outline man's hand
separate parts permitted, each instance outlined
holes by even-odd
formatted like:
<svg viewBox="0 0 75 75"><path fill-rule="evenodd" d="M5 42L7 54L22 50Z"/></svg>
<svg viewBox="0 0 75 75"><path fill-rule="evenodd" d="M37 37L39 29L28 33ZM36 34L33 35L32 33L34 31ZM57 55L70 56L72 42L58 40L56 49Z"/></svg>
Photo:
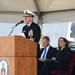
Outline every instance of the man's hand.
<svg viewBox="0 0 75 75"><path fill-rule="evenodd" d="M50 58L53 60L56 60L56 58L54 57Z"/></svg>

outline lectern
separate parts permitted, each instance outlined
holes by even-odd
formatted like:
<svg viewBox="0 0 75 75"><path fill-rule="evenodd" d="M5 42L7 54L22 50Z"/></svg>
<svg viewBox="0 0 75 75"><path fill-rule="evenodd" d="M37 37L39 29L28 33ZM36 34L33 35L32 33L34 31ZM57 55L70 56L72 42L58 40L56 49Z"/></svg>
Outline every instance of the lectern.
<svg viewBox="0 0 75 75"><path fill-rule="evenodd" d="M8 68L9 66L8 71L8 75L37 75L37 44L34 42L28 39L21 36L4 36L0 37L0 58L6 58L8 61ZM1 66L1 62L0 64Z"/></svg>

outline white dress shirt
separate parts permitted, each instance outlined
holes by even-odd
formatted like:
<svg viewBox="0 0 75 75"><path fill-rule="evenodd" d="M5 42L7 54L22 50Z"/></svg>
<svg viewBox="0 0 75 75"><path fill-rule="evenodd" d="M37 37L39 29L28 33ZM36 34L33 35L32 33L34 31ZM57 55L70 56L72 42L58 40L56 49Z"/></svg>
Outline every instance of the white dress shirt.
<svg viewBox="0 0 75 75"><path fill-rule="evenodd" d="M45 57L44 57L46 60L46 56L50 46L48 46L45 48L44 49L42 53L40 58L44 58L43 57L45 50L46 49Z"/></svg>

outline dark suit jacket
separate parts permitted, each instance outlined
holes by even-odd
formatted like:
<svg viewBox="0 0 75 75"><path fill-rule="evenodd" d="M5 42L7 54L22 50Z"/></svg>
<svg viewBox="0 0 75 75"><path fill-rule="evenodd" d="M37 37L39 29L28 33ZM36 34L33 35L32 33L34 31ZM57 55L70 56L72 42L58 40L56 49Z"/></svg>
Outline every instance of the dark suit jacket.
<svg viewBox="0 0 75 75"><path fill-rule="evenodd" d="M64 48L63 50L58 50L56 56L56 60L54 61L59 61L54 63L52 62L50 65L51 69L55 69L64 70L68 68L68 64L70 60L71 54L72 56L72 50L71 52L70 48L66 47L68 48ZM58 64L57 65L57 63L58 63ZM54 65L54 66L53 67L53 65Z"/></svg>
<svg viewBox="0 0 75 75"><path fill-rule="evenodd" d="M51 69L59 69L59 70L64 70L68 68L68 64L70 60L70 58L72 54L72 51L70 50L70 48L67 47L67 48L64 48L63 50L58 50L56 55L56 60L52 61L52 63L50 63L50 67L51 67ZM55 62L55 61L58 61L58 62ZM53 62L54 62L54 63ZM58 63L58 64L57 64ZM53 66L54 65L54 66Z"/></svg>
<svg viewBox="0 0 75 75"><path fill-rule="evenodd" d="M70 48L66 47L68 48L64 48L63 50L58 50L57 54L56 55L56 60L60 61L60 63L68 65L67 64L69 63L71 54L72 54L72 50L71 52Z"/></svg>
<svg viewBox="0 0 75 75"><path fill-rule="evenodd" d="M56 48L51 47L53 46L50 46L46 56L46 59L51 59L49 58L55 57L57 51ZM40 51L40 52L39 59L44 49L43 47Z"/></svg>
<svg viewBox="0 0 75 75"><path fill-rule="evenodd" d="M32 22L30 26L28 28L27 25L24 26L22 30L22 31L26 37L26 38L30 38L28 34L28 33L32 28L33 32L33 36L32 39L33 37L35 42L39 42L41 35L41 29L40 28L36 23Z"/></svg>
<svg viewBox="0 0 75 75"><path fill-rule="evenodd" d="M50 46L46 56L46 59L49 59L56 56L57 51L55 47L54 49L52 46ZM38 71L40 72L44 64L45 63L39 60L38 63ZM42 48L39 53L39 58L40 58L42 53L44 49L45 48Z"/></svg>
<svg viewBox="0 0 75 75"><path fill-rule="evenodd" d="M63 50L58 50L56 55L56 60L55 61L59 61L54 63L52 62L52 63L49 63L50 66L51 67L51 69L59 69L59 70L64 70L68 68L68 64L70 60L70 58L72 54L72 51L70 50L70 48L67 47L67 48L64 48ZM53 66L53 65L55 65ZM59 63L58 62L59 62ZM58 63L58 64L57 63Z"/></svg>

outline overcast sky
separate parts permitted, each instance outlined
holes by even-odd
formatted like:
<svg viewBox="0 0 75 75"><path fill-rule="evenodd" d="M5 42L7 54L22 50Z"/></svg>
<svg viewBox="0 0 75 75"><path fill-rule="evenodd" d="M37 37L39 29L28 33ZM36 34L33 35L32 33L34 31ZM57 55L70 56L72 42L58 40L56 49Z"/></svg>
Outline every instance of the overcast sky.
<svg viewBox="0 0 75 75"><path fill-rule="evenodd" d="M68 24L69 23L52 23L48 24L43 24L42 31L42 35L45 36L49 36L51 40L51 45L53 46L57 46L58 39L59 37L63 37L67 38ZM11 31L13 26L15 26L15 24L7 23L0 23L0 36L8 36ZM22 34L22 27L26 24L21 24L17 26L16 26L13 31L11 35L11 36L16 35Z"/></svg>
<svg viewBox="0 0 75 75"><path fill-rule="evenodd" d="M0 23L0 36L8 36L11 31L13 26L15 26L15 24L7 23ZM22 27L25 25L21 24L17 26L16 26L13 31L11 35L11 36L14 35L21 34L22 32Z"/></svg>

